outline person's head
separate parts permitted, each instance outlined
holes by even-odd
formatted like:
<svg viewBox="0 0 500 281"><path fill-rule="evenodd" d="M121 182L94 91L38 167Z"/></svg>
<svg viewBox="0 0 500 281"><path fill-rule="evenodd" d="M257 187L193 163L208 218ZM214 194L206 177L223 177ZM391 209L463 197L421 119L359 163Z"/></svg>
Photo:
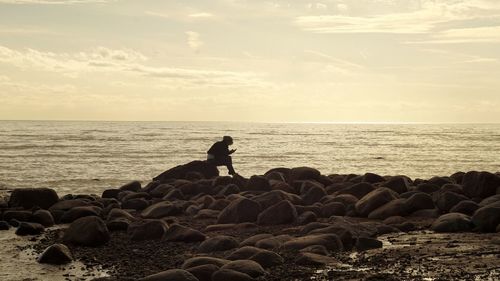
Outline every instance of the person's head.
<svg viewBox="0 0 500 281"><path fill-rule="evenodd" d="M227 145L231 145L233 144L233 140L231 136L224 136L223 139L223 143L224 141Z"/></svg>

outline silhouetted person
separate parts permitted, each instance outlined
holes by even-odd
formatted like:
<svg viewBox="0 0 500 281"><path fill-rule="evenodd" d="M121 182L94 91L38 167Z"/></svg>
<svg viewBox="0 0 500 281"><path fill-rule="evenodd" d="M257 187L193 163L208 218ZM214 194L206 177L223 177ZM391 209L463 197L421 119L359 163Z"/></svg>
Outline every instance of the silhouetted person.
<svg viewBox="0 0 500 281"><path fill-rule="evenodd" d="M232 159L230 155L236 151L236 149L229 150L229 146L233 144L233 139L229 136L224 136L222 141L217 142L213 144L207 152L207 161L217 166L226 166L228 170L230 175L235 175L236 173L232 165Z"/></svg>

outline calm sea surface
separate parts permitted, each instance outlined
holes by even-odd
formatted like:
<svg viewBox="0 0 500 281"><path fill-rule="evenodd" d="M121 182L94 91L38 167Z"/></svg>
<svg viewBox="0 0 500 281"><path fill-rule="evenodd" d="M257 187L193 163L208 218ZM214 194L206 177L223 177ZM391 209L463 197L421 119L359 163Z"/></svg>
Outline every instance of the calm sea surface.
<svg viewBox="0 0 500 281"><path fill-rule="evenodd" d="M198 122L83 122L55 121L0 121L0 190L21 187L53 187L60 193L101 193L103 189L119 185L134 179L147 181L168 168L194 160L205 158L207 148L224 135L231 135L234 139L233 148L238 148L233 158L235 169L242 175L262 174L274 167L310 166L318 168L322 173L358 173L373 172L385 175L405 174L411 177L430 177L436 175L449 175L457 171L484 170L493 172L500 171L500 124L431 124L277 124ZM227 172L225 168L220 167L222 175Z"/></svg>

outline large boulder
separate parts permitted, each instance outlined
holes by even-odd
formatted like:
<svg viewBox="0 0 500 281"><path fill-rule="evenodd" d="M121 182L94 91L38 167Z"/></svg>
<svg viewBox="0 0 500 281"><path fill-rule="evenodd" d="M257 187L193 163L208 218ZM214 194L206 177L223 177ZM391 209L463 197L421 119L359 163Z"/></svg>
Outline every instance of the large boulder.
<svg viewBox="0 0 500 281"><path fill-rule="evenodd" d="M87 216L99 216L102 210L102 209L96 206L82 206L80 207L76 207L69 210L65 212L61 218L61 222L66 223L70 223L74 221L79 218Z"/></svg>
<svg viewBox="0 0 500 281"><path fill-rule="evenodd" d="M53 264L57 265L64 264L65 264L69 263L73 261L73 257L69 249L66 245L62 244L54 244L45 249L36 260L40 263Z"/></svg>
<svg viewBox="0 0 500 281"><path fill-rule="evenodd" d="M119 190L123 191L127 191L138 192L142 189L141 184L139 181L132 181L120 187Z"/></svg>
<svg viewBox="0 0 500 281"><path fill-rule="evenodd" d="M467 215L472 216L474 213L479 207L479 205L473 201L471 200L464 200L466 201L461 201L452 208L451 207L450 212L455 213L462 213Z"/></svg>
<svg viewBox="0 0 500 281"><path fill-rule="evenodd" d="M144 218L153 219L160 219L164 217L176 215L181 214L182 210L172 203L168 201L162 201L148 207L141 212L141 216Z"/></svg>
<svg viewBox="0 0 500 281"><path fill-rule="evenodd" d="M378 219L383 220L392 216L402 216L406 215L406 199L400 198L391 201L383 205L371 212L368 216L368 218L373 219Z"/></svg>
<svg viewBox="0 0 500 281"><path fill-rule="evenodd" d="M497 187L500 187L500 176L487 172L480 172L472 171L465 174L462 180L463 189L466 194L467 195L472 198L485 198L496 194Z"/></svg>
<svg viewBox="0 0 500 281"><path fill-rule="evenodd" d="M173 179L187 179L190 173L194 172L199 173L208 179L213 178L219 176L219 172L216 166L205 161L193 161L186 164L177 166L168 170L153 178L154 181L158 181L162 183L166 182Z"/></svg>
<svg viewBox="0 0 500 281"><path fill-rule="evenodd" d="M372 211L389 202L398 198L398 194L394 191L385 187L381 187L371 192L366 195L355 204L355 209L360 215L365 217L369 215Z"/></svg>
<svg viewBox="0 0 500 281"><path fill-rule="evenodd" d="M240 198L233 201L226 207L222 210L218 217L217 224L235 223L250 222L255 222L260 212L260 205L256 202L252 200L245 198Z"/></svg>
<svg viewBox="0 0 500 281"><path fill-rule="evenodd" d="M434 209L435 207L434 203L431 196L429 194L422 192L418 192L412 195L406 200L405 207L407 213L412 213L419 210L426 209Z"/></svg>
<svg viewBox="0 0 500 281"><path fill-rule="evenodd" d="M36 235L41 234L44 230L44 226L38 223L21 222L18 227L15 233L16 233L16 235L24 236L27 235Z"/></svg>
<svg viewBox="0 0 500 281"><path fill-rule="evenodd" d="M449 213L441 216L434 221L431 227L432 230L438 232L463 232L472 230L472 225L470 217L466 215L459 213Z"/></svg>
<svg viewBox="0 0 500 281"><path fill-rule="evenodd" d="M239 244L237 240L234 238L230 236L220 235L221 236L216 236L208 239L202 242L198 248L198 252L205 253L209 253L217 251L224 251L236 248Z"/></svg>
<svg viewBox="0 0 500 281"><path fill-rule="evenodd" d="M287 249L291 249L300 250L307 247L315 245L320 245L325 246L328 250L335 251L343 251L343 245L341 239L337 235L333 234L315 234L313 235L309 235L301 237L298 237L284 243L284 247Z"/></svg>
<svg viewBox="0 0 500 281"><path fill-rule="evenodd" d="M236 261L231 261L220 268L223 269L227 269L236 271L244 273L250 276L251 277L256 278L260 276L265 275L267 272L263 269L261 265L254 261L250 260L234 260Z"/></svg>
<svg viewBox="0 0 500 281"><path fill-rule="evenodd" d="M345 205L339 202L330 202L332 203L325 204L321 209L321 216L327 218L333 216L344 216L346 213L346 209Z"/></svg>
<svg viewBox="0 0 500 281"><path fill-rule="evenodd" d="M258 225L273 225L293 223L297 220L297 212L293 204L291 204L288 200L284 200L266 209L259 214L257 221Z"/></svg>
<svg viewBox="0 0 500 281"><path fill-rule="evenodd" d="M320 201L325 195L326 197L326 192L324 188L319 186L312 186L311 188L307 189L301 197L305 205L311 205L315 203Z"/></svg>
<svg viewBox="0 0 500 281"><path fill-rule="evenodd" d="M482 207L475 211L474 215L472 217L472 221L479 231L484 232L495 232L497 227L500 223L500 206L486 206Z"/></svg>
<svg viewBox="0 0 500 281"><path fill-rule="evenodd" d="M186 260L184 262L182 266L182 269L187 269L202 265L208 264L212 264L217 266L220 267L228 263L230 261L223 259L214 257L200 256L198 257L193 257Z"/></svg>
<svg viewBox="0 0 500 281"><path fill-rule="evenodd" d="M9 207L21 207L25 209L30 209L33 207L37 206L43 209L47 209L54 204L58 202L59 198L57 194L53 189L45 188L22 188L18 189L14 189L12 192L8 203Z"/></svg>
<svg viewBox="0 0 500 281"><path fill-rule="evenodd" d="M296 167L289 170L289 181L292 182L298 180L317 180L320 178L321 174L318 170L310 167Z"/></svg>
<svg viewBox="0 0 500 281"><path fill-rule="evenodd" d="M250 178L247 182L244 190L255 191L269 191L271 190L271 186L269 181L266 177L254 175L250 177Z"/></svg>
<svg viewBox="0 0 500 281"><path fill-rule="evenodd" d="M215 272L214 272L212 276L211 277L211 281L254 281L255 279L251 277L247 274L237 271L228 269L221 269Z"/></svg>
<svg viewBox="0 0 500 281"><path fill-rule="evenodd" d="M187 269L187 271L194 275L199 281L212 281L212 277L213 273L219 270L219 267L215 265L211 264L206 264Z"/></svg>
<svg viewBox="0 0 500 281"><path fill-rule="evenodd" d="M32 219L33 221L41 224L45 227L49 227L54 225L55 223L54 219L52 215L49 211L41 209L39 209L33 213Z"/></svg>
<svg viewBox="0 0 500 281"><path fill-rule="evenodd" d="M168 226L164 221L160 220L145 220L143 221L137 221L130 224L127 229L127 232L131 239L132 240L140 241L149 240L156 240L161 239L167 230Z"/></svg>
<svg viewBox="0 0 500 281"><path fill-rule="evenodd" d="M302 200L301 199L298 195L285 192L281 190L274 190L272 191L263 193L253 197L251 199L256 202L260 205L262 209L265 209L280 202L284 200L287 200L294 204L300 204Z"/></svg>
<svg viewBox="0 0 500 281"><path fill-rule="evenodd" d="M371 192L375 189L373 185L370 183L366 182L363 182L352 185L351 185L338 191L337 194L350 194L354 196L359 199L363 197L367 194Z"/></svg>
<svg viewBox="0 0 500 281"><path fill-rule="evenodd" d="M63 240L70 243L77 244L85 246L97 246L102 245L108 242L110 238L110 235L105 223L101 218L94 216L86 216L78 219L74 221L64 233Z"/></svg>
<svg viewBox="0 0 500 281"><path fill-rule="evenodd" d="M168 241L183 242L187 242L187 243L203 241L207 238L206 237L205 235L199 231L188 227L177 224L172 224L167 231L164 238Z"/></svg>
<svg viewBox="0 0 500 281"><path fill-rule="evenodd" d="M187 271L182 269L173 269L169 270L158 273L139 279L141 281L195 281L199 281L194 275Z"/></svg>
<svg viewBox="0 0 500 281"><path fill-rule="evenodd" d="M436 206L442 211L444 212L448 212L457 204L462 201L469 200L466 196L449 191L444 191L446 192L440 192L436 194L437 198L436 202Z"/></svg>
<svg viewBox="0 0 500 281"><path fill-rule="evenodd" d="M387 181L382 184L382 186L386 187L400 194L401 194L408 191L410 186L411 186L411 182L407 177L403 176L396 176L391 178Z"/></svg>

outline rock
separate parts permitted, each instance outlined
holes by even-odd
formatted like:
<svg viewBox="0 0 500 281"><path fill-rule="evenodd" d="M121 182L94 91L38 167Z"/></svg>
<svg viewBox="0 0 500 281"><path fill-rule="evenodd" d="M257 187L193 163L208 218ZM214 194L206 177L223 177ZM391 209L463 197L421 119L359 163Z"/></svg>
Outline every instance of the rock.
<svg viewBox="0 0 500 281"><path fill-rule="evenodd" d="M145 281L195 281L199 281L194 275L189 272L185 270L179 269L173 269L165 271L151 275L138 280Z"/></svg>
<svg viewBox="0 0 500 281"><path fill-rule="evenodd" d="M40 263L53 264L58 265L65 264L69 263L73 261L73 257L70 250L69 249L66 245L62 244L55 244L46 248L43 252L36 260Z"/></svg>
<svg viewBox="0 0 500 281"><path fill-rule="evenodd" d="M188 243L204 241L207 237L202 233L194 229L177 224L172 224L165 234L165 239L168 241L183 242Z"/></svg>
<svg viewBox="0 0 500 281"><path fill-rule="evenodd" d="M247 259L252 260L260 264L263 268L267 268L272 267L283 264L284 263L284 259L278 254L274 252L266 250L262 250L258 252L252 256Z"/></svg>
<svg viewBox="0 0 500 281"><path fill-rule="evenodd" d="M41 224L45 227L49 227L54 225L55 224L54 219L52 215L49 211L41 209L34 212L32 218L33 221Z"/></svg>
<svg viewBox="0 0 500 281"><path fill-rule="evenodd" d="M394 191L390 189L385 187L381 187L371 192L366 195L355 204L355 209L360 215L365 217L369 215L372 211L385 204L389 202L398 198L398 194Z"/></svg>
<svg viewBox="0 0 500 281"><path fill-rule="evenodd" d="M227 196L227 195L240 193L240 188L235 184L229 184L225 186L218 192L218 195L222 195Z"/></svg>
<svg viewBox="0 0 500 281"><path fill-rule="evenodd" d="M396 199L389 202L379 207L371 212L368 216L368 218L373 219L378 219L383 220L389 217L394 216L402 216L406 215L405 206L406 208L406 199L400 198L401 199Z"/></svg>
<svg viewBox="0 0 500 281"><path fill-rule="evenodd" d="M8 224L6 221L0 221L0 230L9 230L10 228L9 222Z"/></svg>
<svg viewBox="0 0 500 281"><path fill-rule="evenodd" d="M294 206L288 200L284 200L266 209L259 214L257 221L258 225L273 225L293 223L297 220L297 212Z"/></svg>
<svg viewBox="0 0 500 281"><path fill-rule="evenodd" d="M317 216L314 212L310 211L305 211L297 218L297 222L299 225L303 225L307 224L311 222L315 222L317 220Z"/></svg>
<svg viewBox="0 0 500 281"><path fill-rule="evenodd" d="M449 212L451 209L453 207L461 201L470 200L467 197L450 191L445 191L447 192L441 192L435 195L437 196L436 205L441 211L445 212Z"/></svg>
<svg viewBox="0 0 500 281"><path fill-rule="evenodd" d="M120 187L119 190L123 191L127 191L138 192L140 191L142 187L140 182L138 181L132 181Z"/></svg>
<svg viewBox="0 0 500 281"><path fill-rule="evenodd" d="M461 201L452 208L450 210L451 213L461 213L470 216L472 216L474 213L479 207L479 205L473 201L469 200L464 200L466 201Z"/></svg>
<svg viewBox="0 0 500 281"><path fill-rule="evenodd" d="M118 196L121 191L122 193L122 190L118 189L107 189L105 190L104 190L101 196L103 198L113 198L118 199Z"/></svg>
<svg viewBox="0 0 500 281"><path fill-rule="evenodd" d="M217 210L206 209L202 209L201 211L200 209L194 217L194 219L198 220L199 219L214 219L218 217L219 213L219 211Z"/></svg>
<svg viewBox="0 0 500 281"><path fill-rule="evenodd" d="M290 182L292 182L298 180L316 180L320 178L321 173L316 169L308 167L298 167L290 169L289 174Z"/></svg>
<svg viewBox="0 0 500 281"><path fill-rule="evenodd" d="M131 240L139 241L150 240L157 240L162 238L168 229L168 225L164 221L160 220L145 220L143 221L137 221L130 224L127 229L127 234L130 236Z"/></svg>
<svg viewBox="0 0 500 281"><path fill-rule="evenodd" d="M63 240L70 243L83 245L84 246L97 246L102 245L108 242L110 238L109 232L103 220L98 217L92 216L80 218L73 222L65 232L64 235Z"/></svg>
<svg viewBox="0 0 500 281"><path fill-rule="evenodd" d="M268 251L256 247L250 246L244 246L236 250L227 256L226 259L231 260L237 260L248 259L252 256L261 251Z"/></svg>
<svg viewBox="0 0 500 281"><path fill-rule="evenodd" d="M208 209L217 210L221 211L222 210L226 207L231 203L231 201L224 199L218 199L211 203L208 207Z"/></svg>
<svg viewBox="0 0 500 281"><path fill-rule="evenodd" d="M373 184L383 182L385 181L384 177L381 176L377 174L371 173L365 173L362 178L362 182L365 182Z"/></svg>
<svg viewBox="0 0 500 281"><path fill-rule="evenodd" d="M338 236L334 234L317 234L315 235L309 235L293 239L284 243L284 247L287 249L293 249L300 250L306 247L314 245L321 245L325 246L328 250L335 251L343 251L343 246L342 242Z"/></svg>
<svg viewBox="0 0 500 281"><path fill-rule="evenodd" d="M22 236L29 235L37 235L41 234L44 230L44 226L38 223L21 222L18 227L16 231L16 235Z"/></svg>
<svg viewBox="0 0 500 281"><path fill-rule="evenodd" d="M213 273L219 270L219 267L215 265L211 264L206 264L187 269L187 271L194 275L199 281L211 281Z"/></svg>
<svg viewBox="0 0 500 281"><path fill-rule="evenodd" d="M486 206L482 207L475 211L474 215L472 217L472 221L479 231L484 232L495 232L497 227L500 223L500 207L492 206Z"/></svg>
<svg viewBox="0 0 500 281"><path fill-rule="evenodd" d="M146 199L142 198L134 198L124 201L122 204L122 208L124 209L128 209L139 210L137 211L143 210L149 206L150 205L148 201Z"/></svg>
<svg viewBox="0 0 500 281"><path fill-rule="evenodd" d="M54 204L58 202L59 198L57 194L53 189L45 188L22 188L18 189L14 189L12 192L8 203L9 207L21 207L25 209L30 209L33 207L37 206L43 209L47 209Z"/></svg>
<svg viewBox="0 0 500 281"><path fill-rule="evenodd" d="M30 211L20 211L12 210L8 210L3 213L3 219L7 221L15 220L20 221L31 221L32 216L32 212Z"/></svg>
<svg viewBox="0 0 500 281"><path fill-rule="evenodd" d="M426 183L422 183L418 185L417 184L416 190L419 191L429 194L433 193L439 190L440 188L440 186L434 184Z"/></svg>
<svg viewBox="0 0 500 281"><path fill-rule="evenodd" d="M345 207L346 205L346 208L352 205L355 205L359 200L354 195L346 194L341 194L333 197L324 202L324 204L326 204L334 202L338 202L344 204Z"/></svg>
<svg viewBox="0 0 500 281"><path fill-rule="evenodd" d="M222 269L215 272L214 273L211 278L212 278L211 281L252 281L256 279L254 279L248 275L244 273L233 270L226 269Z"/></svg>
<svg viewBox="0 0 500 281"><path fill-rule="evenodd" d="M254 261L250 260L237 260L235 261L231 261L228 263L222 266L221 269L227 269L236 271L244 273L253 278L257 278L258 277L266 274L267 272L263 269L261 265Z"/></svg>
<svg viewBox="0 0 500 281"><path fill-rule="evenodd" d="M323 207L321 211L322 217L326 217L327 218L333 216L341 216L345 215L346 211L346 209L345 205L339 202L332 202L323 206Z"/></svg>
<svg viewBox="0 0 500 281"><path fill-rule="evenodd" d="M274 236L267 238L262 239L256 242L255 245L256 247L264 249L276 249L280 247L286 242L292 239L292 237L288 235L281 235L277 236Z"/></svg>
<svg viewBox="0 0 500 281"><path fill-rule="evenodd" d="M65 212L61 218L61 222L66 223L70 223L74 221L79 218L87 216L100 216L102 209L98 207L94 206L83 206L79 207L75 207Z"/></svg>
<svg viewBox="0 0 500 281"><path fill-rule="evenodd" d="M260 205L256 202L252 200L244 198L240 198L233 201L225 208L221 212L218 217L217 223L221 224L228 223L254 222L256 221L258 216L260 212Z"/></svg>
<svg viewBox="0 0 500 281"><path fill-rule="evenodd" d="M459 213L449 213L441 216L432 223L431 230L438 232L461 232L470 231L473 225L472 224L469 216Z"/></svg>
<svg viewBox="0 0 500 281"><path fill-rule="evenodd" d="M63 200L59 201L50 207L49 210L52 214L55 211L66 211L76 207L87 206L91 205L89 202L83 199L72 199L68 200Z"/></svg>
<svg viewBox="0 0 500 281"><path fill-rule="evenodd" d="M251 176L246 185L244 190L255 191L271 191L271 186L269 180L263 176L259 176L253 175L255 176Z"/></svg>
<svg viewBox="0 0 500 281"><path fill-rule="evenodd" d="M482 207L483 207L500 202L500 194L497 194L486 198L481 201L480 200L479 206Z"/></svg>
<svg viewBox="0 0 500 281"><path fill-rule="evenodd" d="M372 249L381 248L382 248L382 242L376 239L367 237L360 237L356 239L355 247L357 251L364 251Z"/></svg>
<svg viewBox="0 0 500 281"><path fill-rule="evenodd" d="M407 213L412 213L419 210L426 209L433 209L435 208L434 203L431 196L429 194L421 192L419 192L412 195L407 199L405 203L405 207L404 207Z"/></svg>
<svg viewBox="0 0 500 281"><path fill-rule="evenodd" d="M256 202L260 205L262 209L265 209L278 203L284 200L287 200L294 204L298 204L301 203L302 199L298 196L294 194L292 194L279 190L274 190L272 191L263 193L259 195L252 197L251 199Z"/></svg>
<svg viewBox="0 0 500 281"><path fill-rule="evenodd" d="M325 195L326 197L326 192L324 188L318 186L314 186L310 188L301 196L303 201L305 205L311 205L315 203L320 201Z"/></svg>
<svg viewBox="0 0 500 281"><path fill-rule="evenodd" d="M165 184L160 184L150 191L151 196L158 198L162 198L167 195L170 191L175 189L175 187L173 185L164 183Z"/></svg>
<svg viewBox="0 0 500 281"><path fill-rule="evenodd" d="M303 252L299 253L297 258L294 262L298 265L309 266L323 266L337 264L338 262L337 260L331 257L309 252Z"/></svg>
<svg viewBox="0 0 500 281"><path fill-rule="evenodd" d="M169 179L186 179L188 172L196 172L201 174L204 178L208 179L213 178L219 176L219 172L216 166L210 164L205 161L193 161L186 164L177 166L168 170L157 176L152 180L157 181L163 183L168 182Z"/></svg>
<svg viewBox="0 0 500 281"><path fill-rule="evenodd" d="M329 255L329 251L322 245L311 245L313 246L309 246L300 250L300 252L307 253L312 253L320 255L327 256Z"/></svg>
<svg viewBox="0 0 500 281"><path fill-rule="evenodd" d="M367 182L361 182L350 186L345 188L338 191L338 194L349 194L354 196L359 199L363 197L367 194L371 192L375 189L373 185Z"/></svg>
<svg viewBox="0 0 500 281"><path fill-rule="evenodd" d="M436 218L440 216L440 211L437 209L424 209L413 212L411 215L411 217L429 218Z"/></svg>
<svg viewBox="0 0 500 281"><path fill-rule="evenodd" d="M403 176L394 176L396 177L392 177L387 181L383 183L382 184L383 187L386 187L398 193L399 194L401 194L408 191L410 186L411 186L411 182L407 177Z"/></svg>
<svg viewBox="0 0 500 281"><path fill-rule="evenodd" d="M131 222L137 220L137 219L128 212L124 210L116 208L114 208L108 213L107 220L109 220L109 221L117 219L123 219Z"/></svg>
<svg viewBox="0 0 500 281"><path fill-rule="evenodd" d="M407 221L404 217L400 216L392 216L385 219L384 219L383 223L388 225L401 224L406 222Z"/></svg>
<svg viewBox="0 0 500 281"><path fill-rule="evenodd" d="M240 246L253 246L259 241L263 239L269 238L274 236L271 234L267 234L261 233L263 234L258 234L250 237L246 239L240 243Z"/></svg>
<svg viewBox="0 0 500 281"><path fill-rule="evenodd" d="M212 257L195 257L185 260L182 266L182 269L187 269L202 265L211 264L221 267L229 262L229 261L224 259Z"/></svg>
<svg viewBox="0 0 500 281"><path fill-rule="evenodd" d="M216 236L208 239L203 242L202 242L198 248L198 252L203 253L209 253L219 251L224 251L232 249L238 247L239 243L236 239L230 236L220 235L221 236Z"/></svg>
<svg viewBox="0 0 500 281"><path fill-rule="evenodd" d="M170 202L168 201L162 201L148 207L141 212L141 216L144 218L153 219L160 219L164 217L178 215L183 212L176 206Z"/></svg>
<svg viewBox="0 0 500 281"><path fill-rule="evenodd" d="M130 224L130 221L123 219L117 219L109 221L108 222L107 220L106 225L109 231L126 231L128 228Z"/></svg>
<svg viewBox="0 0 500 281"><path fill-rule="evenodd" d="M495 195L498 187L500 187L500 176L487 172L480 172L472 171L466 173L463 177L462 183L465 194L472 198L486 198L490 196Z"/></svg>

